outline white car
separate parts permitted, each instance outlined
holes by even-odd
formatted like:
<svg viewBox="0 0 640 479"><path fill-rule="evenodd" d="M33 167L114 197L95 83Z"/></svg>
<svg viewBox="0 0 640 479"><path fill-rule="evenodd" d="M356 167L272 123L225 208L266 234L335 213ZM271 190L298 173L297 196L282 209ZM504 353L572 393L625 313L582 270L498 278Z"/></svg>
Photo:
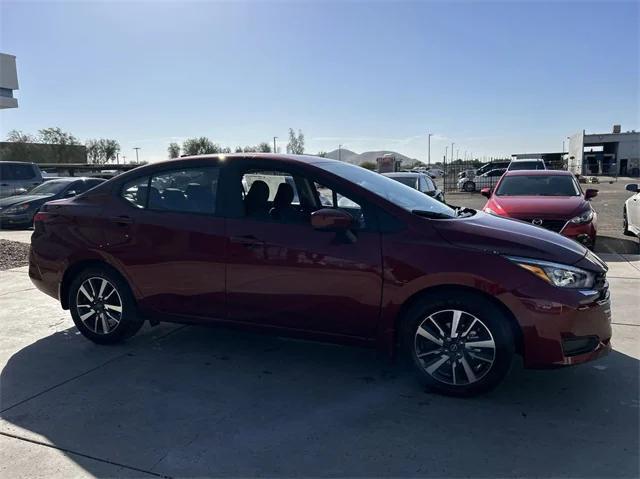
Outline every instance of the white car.
<svg viewBox="0 0 640 479"><path fill-rule="evenodd" d="M626 184L626 190L635 193L635 194L626 200L623 210L623 216L624 234L630 236L635 236L640 238L640 185L636 183Z"/></svg>
<svg viewBox="0 0 640 479"><path fill-rule="evenodd" d="M462 191L473 192L485 188L490 188L495 186L500 178L505 172L506 168L501 168L488 171L471 179L465 177L458 180L458 189Z"/></svg>
<svg viewBox="0 0 640 479"><path fill-rule="evenodd" d="M440 178L444 177L444 171L441 169L430 169L426 171L432 178Z"/></svg>

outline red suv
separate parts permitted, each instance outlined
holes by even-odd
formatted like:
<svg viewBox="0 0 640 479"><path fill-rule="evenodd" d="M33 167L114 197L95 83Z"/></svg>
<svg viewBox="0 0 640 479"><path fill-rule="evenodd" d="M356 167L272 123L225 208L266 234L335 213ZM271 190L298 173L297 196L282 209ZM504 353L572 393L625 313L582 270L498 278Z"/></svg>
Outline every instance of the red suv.
<svg viewBox="0 0 640 479"><path fill-rule="evenodd" d="M483 209L486 213L518 219L559 233L575 240L592 249L595 245L597 230L597 215L589 200L597 195L598 190L588 188L584 193L573 174L567 171L541 170L526 170L516 171L508 170L493 189L487 188L480 192L489 199Z"/></svg>
<svg viewBox="0 0 640 479"><path fill-rule="evenodd" d="M411 358L415 369L432 389L452 395L469 395L485 391L498 384L508 371L515 352L522 355L528 368L576 364L593 359L610 350L610 307L605 263L578 243L542 228L469 209L454 209L396 181L354 165L315 157L258 154L194 157L144 166L119 176L78 197L46 203L35 219L29 273L36 287L59 300L83 335L99 344L116 343L136 333L145 320L232 325L300 337L377 347L392 353L397 347Z"/></svg>

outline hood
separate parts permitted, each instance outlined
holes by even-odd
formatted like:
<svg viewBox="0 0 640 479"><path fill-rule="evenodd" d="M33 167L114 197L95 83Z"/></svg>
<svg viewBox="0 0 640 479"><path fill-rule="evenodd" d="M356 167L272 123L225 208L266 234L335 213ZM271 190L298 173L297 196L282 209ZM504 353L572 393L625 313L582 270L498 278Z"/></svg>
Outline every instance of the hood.
<svg viewBox="0 0 640 479"><path fill-rule="evenodd" d="M431 220L432 225L446 240L455 245L465 248L479 250L491 253L524 257L549 261L572 265L583 259L587 253L587 249L578 243L557 233L516 220L488 214L478 211L473 217L448 220Z"/></svg>
<svg viewBox="0 0 640 479"><path fill-rule="evenodd" d="M0 208L4 209L12 206L28 202L31 203L35 202L42 203L54 196L53 194L41 195L28 195L19 195L11 196L6 198L0 199Z"/></svg>
<svg viewBox="0 0 640 479"><path fill-rule="evenodd" d="M568 220L580 214L590 207L589 203L585 200L583 196L492 196L490 202L497 205L503 209L506 215L516 218L530 218L534 217L564 219Z"/></svg>

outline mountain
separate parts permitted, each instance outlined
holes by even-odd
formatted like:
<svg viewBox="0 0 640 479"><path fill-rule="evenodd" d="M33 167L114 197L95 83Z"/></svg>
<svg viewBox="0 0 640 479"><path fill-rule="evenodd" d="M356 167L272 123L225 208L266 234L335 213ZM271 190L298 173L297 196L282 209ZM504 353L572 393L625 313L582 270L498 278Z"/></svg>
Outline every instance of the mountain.
<svg viewBox="0 0 640 479"><path fill-rule="evenodd" d="M374 151L368 151L360 154L344 148L340 150L340 159L343 161L354 164L360 165L365 162L376 163L376 159L385 155L386 154L390 154L401 160L403 165L409 165L414 163L417 161L399 153L390 150ZM327 153L326 158L338 159L339 153L337 149Z"/></svg>

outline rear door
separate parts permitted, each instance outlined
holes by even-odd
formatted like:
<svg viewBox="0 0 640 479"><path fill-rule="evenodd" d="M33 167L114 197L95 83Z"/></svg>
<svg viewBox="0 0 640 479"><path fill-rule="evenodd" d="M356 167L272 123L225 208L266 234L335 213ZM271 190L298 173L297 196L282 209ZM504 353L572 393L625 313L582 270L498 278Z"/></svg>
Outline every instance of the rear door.
<svg viewBox="0 0 640 479"><path fill-rule="evenodd" d="M225 318L225 220L217 212L216 202L220 168L216 166L174 168L135 178L122 185L108 209L104 220L106 227L106 252L122 267L141 298L138 303L145 311L176 315L185 315L197 318Z"/></svg>

